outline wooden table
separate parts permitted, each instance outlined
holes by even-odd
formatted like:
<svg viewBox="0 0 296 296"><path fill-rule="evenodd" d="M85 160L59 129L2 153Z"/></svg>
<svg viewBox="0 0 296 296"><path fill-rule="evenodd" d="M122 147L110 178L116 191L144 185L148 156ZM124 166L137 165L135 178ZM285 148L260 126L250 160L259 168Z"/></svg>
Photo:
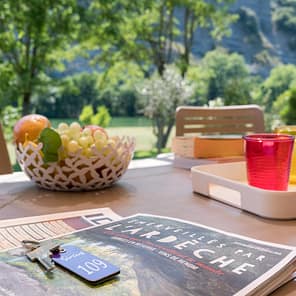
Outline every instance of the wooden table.
<svg viewBox="0 0 296 296"><path fill-rule="evenodd" d="M104 207L109 207L118 214L124 216L139 213L148 213L175 217L200 223L227 231L277 243L281 243L296 246L296 220L289 221L264 219L192 192L191 178L188 170L174 168L170 165L163 166L129 169L120 181L109 188L98 191L88 192L57 192L44 190L39 188L21 173L0 176L0 219L15 218L26 216L38 215L77 210ZM285 295L289 296L296 295L296 281L292 281L277 291L272 295Z"/></svg>

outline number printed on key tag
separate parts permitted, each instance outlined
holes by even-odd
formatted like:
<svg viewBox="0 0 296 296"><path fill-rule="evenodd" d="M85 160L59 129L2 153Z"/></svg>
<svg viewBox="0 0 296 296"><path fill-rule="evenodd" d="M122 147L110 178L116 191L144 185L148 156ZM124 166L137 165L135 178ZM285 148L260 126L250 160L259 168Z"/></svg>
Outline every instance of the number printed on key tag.
<svg viewBox="0 0 296 296"><path fill-rule="evenodd" d="M52 260L57 264L79 276L84 279L93 284L97 284L107 280L120 273L120 269L116 266L75 246L71 245L64 245L61 247L62 251L52 254Z"/></svg>

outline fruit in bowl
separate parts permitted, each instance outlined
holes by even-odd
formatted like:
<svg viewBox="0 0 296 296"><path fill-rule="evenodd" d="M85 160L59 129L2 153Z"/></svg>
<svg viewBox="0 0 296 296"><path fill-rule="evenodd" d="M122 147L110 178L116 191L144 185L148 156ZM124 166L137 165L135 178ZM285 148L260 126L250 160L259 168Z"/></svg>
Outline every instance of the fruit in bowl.
<svg viewBox="0 0 296 296"><path fill-rule="evenodd" d="M32 141L34 141L38 139L40 133L43 129L48 127L48 129L51 125L50 121L44 116L37 114L30 114L32 115L27 115L23 117L15 124L13 132L14 139L15 143L24 143L26 139Z"/></svg>
<svg viewBox="0 0 296 296"><path fill-rule="evenodd" d="M68 125L67 123L60 123L56 129L52 128L50 122L46 117L36 114L22 117L15 126L14 131L14 135L17 159L24 172L41 187L52 190L70 191L89 190L94 190L103 188L109 186L119 179L125 172L133 155L135 144L134 138L128 137L110 137L105 129L99 126L81 126L78 122L74 122Z"/></svg>

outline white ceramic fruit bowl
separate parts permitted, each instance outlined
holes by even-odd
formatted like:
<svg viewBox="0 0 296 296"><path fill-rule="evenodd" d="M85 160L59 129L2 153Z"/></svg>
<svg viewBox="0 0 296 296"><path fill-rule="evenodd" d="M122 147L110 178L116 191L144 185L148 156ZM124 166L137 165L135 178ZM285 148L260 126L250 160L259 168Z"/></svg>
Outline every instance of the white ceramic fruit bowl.
<svg viewBox="0 0 296 296"><path fill-rule="evenodd" d="M45 164L43 160L41 151L42 147L42 142L35 146L30 143L26 145L19 144L16 150L17 160L23 170L36 184L45 189L61 191L85 191L101 189L110 186L120 178L125 172L133 156L135 146L135 142L134 138L128 137L120 137L113 145L108 144L99 151L94 146L92 149L92 157L86 157L80 152L72 153L65 159L58 162L53 162Z"/></svg>

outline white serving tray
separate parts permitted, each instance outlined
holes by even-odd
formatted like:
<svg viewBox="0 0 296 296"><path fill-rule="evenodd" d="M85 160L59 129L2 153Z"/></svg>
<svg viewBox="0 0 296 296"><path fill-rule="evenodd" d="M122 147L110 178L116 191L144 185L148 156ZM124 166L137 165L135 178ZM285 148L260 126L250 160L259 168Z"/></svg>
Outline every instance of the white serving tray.
<svg viewBox="0 0 296 296"><path fill-rule="evenodd" d="M277 191L261 189L247 184L246 170L246 166L245 162L234 162L232 163L226 163L203 165L191 167L193 191L225 203L230 205L266 218L279 219L296 219L296 185L289 185L288 191Z"/></svg>

